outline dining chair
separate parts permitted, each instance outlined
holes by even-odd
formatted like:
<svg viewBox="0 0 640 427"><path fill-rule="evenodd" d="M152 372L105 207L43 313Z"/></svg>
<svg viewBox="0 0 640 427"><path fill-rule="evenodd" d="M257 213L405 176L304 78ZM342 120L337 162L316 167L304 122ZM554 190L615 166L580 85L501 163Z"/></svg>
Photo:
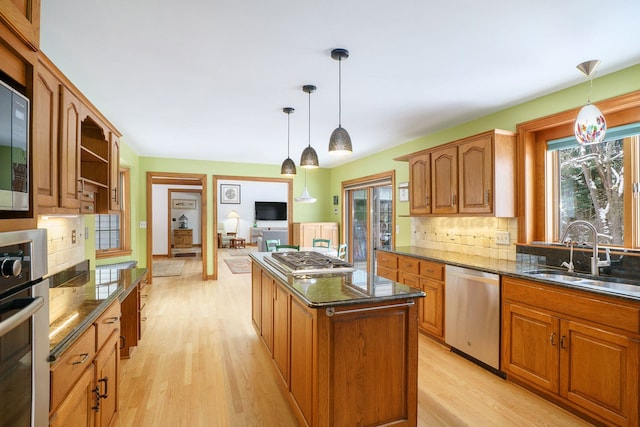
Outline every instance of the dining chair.
<svg viewBox="0 0 640 427"><path fill-rule="evenodd" d="M269 239L271 240L266 240L266 248L268 252L272 252L275 251L277 246L280 245L280 240L278 239Z"/></svg>
<svg viewBox="0 0 640 427"><path fill-rule="evenodd" d="M329 239L313 239L313 241L312 246L315 247L327 248L327 249L331 247L331 240Z"/></svg>
<svg viewBox="0 0 640 427"><path fill-rule="evenodd" d="M347 244L340 244L338 248L338 250L337 257L345 261L347 249Z"/></svg>
<svg viewBox="0 0 640 427"><path fill-rule="evenodd" d="M294 251L298 251L300 250L300 246L298 245L290 245L284 244L282 245L278 245L276 246L276 250L277 252Z"/></svg>

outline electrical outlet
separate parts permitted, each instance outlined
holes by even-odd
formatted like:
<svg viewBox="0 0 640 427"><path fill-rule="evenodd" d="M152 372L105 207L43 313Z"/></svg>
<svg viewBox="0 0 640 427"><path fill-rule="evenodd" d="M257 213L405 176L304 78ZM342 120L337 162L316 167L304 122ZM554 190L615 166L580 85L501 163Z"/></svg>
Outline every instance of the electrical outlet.
<svg viewBox="0 0 640 427"><path fill-rule="evenodd" d="M77 240L76 230L74 228L71 233L71 240L72 244L75 244Z"/></svg>
<svg viewBox="0 0 640 427"><path fill-rule="evenodd" d="M496 235L496 244L499 245L509 245L510 241L510 239L509 232L497 232Z"/></svg>
<svg viewBox="0 0 640 427"><path fill-rule="evenodd" d="M450 229L447 233L448 238L451 240L455 240L455 231L454 229Z"/></svg>

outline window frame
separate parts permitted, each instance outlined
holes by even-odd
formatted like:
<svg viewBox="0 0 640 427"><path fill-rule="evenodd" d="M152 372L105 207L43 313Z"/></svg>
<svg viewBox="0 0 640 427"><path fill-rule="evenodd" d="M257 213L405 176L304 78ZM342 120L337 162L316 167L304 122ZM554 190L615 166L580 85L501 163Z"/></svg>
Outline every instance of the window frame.
<svg viewBox="0 0 640 427"><path fill-rule="evenodd" d="M547 141L561 138L573 134L574 121L581 107L522 123L517 125L518 139L518 244L530 244L534 242L557 242L559 238L553 226L553 206L549 202L554 183L549 174L552 163L548 158ZM605 116L609 127L616 127L640 121L640 90L596 103ZM625 215L625 248L636 249L640 247L639 223L640 207L640 197L633 197L632 188L625 192L624 207L625 213L630 212L630 215ZM637 147L630 147L630 155L625 157L629 163L625 163L625 171L629 171L629 183L638 182L637 165L638 158Z"/></svg>
<svg viewBox="0 0 640 427"><path fill-rule="evenodd" d="M113 214L120 215L120 248L101 250L95 249L96 259L103 259L124 256L128 256L132 254L131 245L131 229L130 194L130 169L126 168L121 168L119 172L120 174L120 184L121 190L120 211L118 212L110 213Z"/></svg>

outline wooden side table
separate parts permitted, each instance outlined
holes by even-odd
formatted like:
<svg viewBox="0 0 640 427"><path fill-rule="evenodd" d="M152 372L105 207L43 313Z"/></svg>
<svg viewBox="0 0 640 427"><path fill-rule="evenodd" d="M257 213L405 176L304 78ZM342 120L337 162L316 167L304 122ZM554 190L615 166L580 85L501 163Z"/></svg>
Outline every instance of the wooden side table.
<svg viewBox="0 0 640 427"><path fill-rule="evenodd" d="M241 248L245 248L245 239L243 238L234 238L230 240L230 248L236 248L234 249Z"/></svg>
<svg viewBox="0 0 640 427"><path fill-rule="evenodd" d="M193 240L192 229L174 229L174 248L191 248L193 245Z"/></svg>

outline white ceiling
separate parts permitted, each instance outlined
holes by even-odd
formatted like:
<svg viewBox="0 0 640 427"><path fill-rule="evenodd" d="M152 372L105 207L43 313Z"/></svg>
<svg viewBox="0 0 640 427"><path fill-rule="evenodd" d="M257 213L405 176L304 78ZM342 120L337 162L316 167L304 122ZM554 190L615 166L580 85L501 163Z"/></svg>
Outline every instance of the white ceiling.
<svg viewBox="0 0 640 427"><path fill-rule="evenodd" d="M298 165L301 152L309 141L308 98L301 85L314 84L319 88L311 97L311 144L319 154L321 167L331 167L587 80L574 66L588 59L602 60L595 77L640 63L640 0L449 0L445 1L411 0L185 0L41 0L41 49L124 135L124 139L141 156L281 164L287 153L287 118L281 108L291 106L297 110L291 117L291 157ZM354 152L350 158L334 158L327 153L328 138L338 123L338 62L330 58L330 51L338 46L350 50L350 57L342 63L342 124L352 137Z"/></svg>

